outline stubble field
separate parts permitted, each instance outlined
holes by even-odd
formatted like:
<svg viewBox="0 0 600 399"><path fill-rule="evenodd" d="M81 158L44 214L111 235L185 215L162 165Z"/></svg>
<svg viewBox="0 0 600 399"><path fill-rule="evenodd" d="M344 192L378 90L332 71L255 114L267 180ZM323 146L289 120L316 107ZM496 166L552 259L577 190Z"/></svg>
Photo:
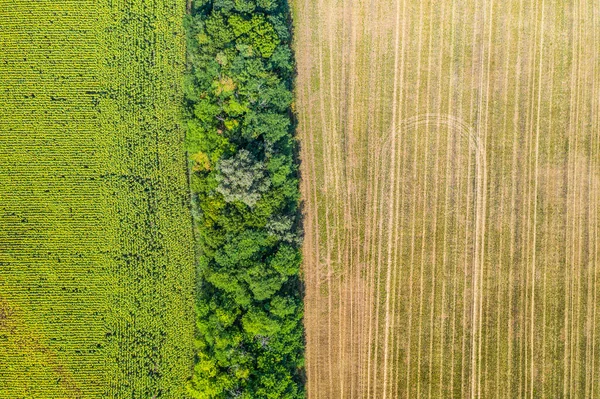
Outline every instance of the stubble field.
<svg viewBox="0 0 600 399"><path fill-rule="evenodd" d="M600 398L599 268L600 259L600 10L594 1L426 1L294 0L295 51L298 63L297 100L305 219L304 276L306 284L307 386L310 398Z"/></svg>

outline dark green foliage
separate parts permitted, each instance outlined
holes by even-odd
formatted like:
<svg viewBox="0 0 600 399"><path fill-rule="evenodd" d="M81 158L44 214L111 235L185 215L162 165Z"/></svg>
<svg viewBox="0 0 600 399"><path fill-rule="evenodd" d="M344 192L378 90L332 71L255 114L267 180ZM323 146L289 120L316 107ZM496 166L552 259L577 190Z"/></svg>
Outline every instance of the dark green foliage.
<svg viewBox="0 0 600 399"><path fill-rule="evenodd" d="M199 288L197 304L197 360L194 374L190 382L190 393L197 398L303 398L304 337L302 323L303 307L299 274L301 258L298 212L299 190L291 114L293 66L287 5L284 0L197 0L187 21L189 70L185 89L188 113L187 145L190 156L191 184L196 231L200 249L199 262Z"/></svg>

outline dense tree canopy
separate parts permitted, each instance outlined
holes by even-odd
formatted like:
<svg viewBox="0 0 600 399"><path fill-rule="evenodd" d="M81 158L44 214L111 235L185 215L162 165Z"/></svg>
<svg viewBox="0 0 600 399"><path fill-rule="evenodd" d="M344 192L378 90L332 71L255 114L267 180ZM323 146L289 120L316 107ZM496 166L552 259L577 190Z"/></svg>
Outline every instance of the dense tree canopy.
<svg viewBox="0 0 600 399"><path fill-rule="evenodd" d="M199 284L197 306L197 360L194 374L190 382L190 391L195 398L303 398L304 338L302 324L303 309L299 271L301 259L300 246L298 173L295 158L296 145L291 117L293 62L290 46L289 13L285 0L196 0L187 22L189 71L185 87L188 116L187 148L189 153L195 224L199 247Z"/></svg>

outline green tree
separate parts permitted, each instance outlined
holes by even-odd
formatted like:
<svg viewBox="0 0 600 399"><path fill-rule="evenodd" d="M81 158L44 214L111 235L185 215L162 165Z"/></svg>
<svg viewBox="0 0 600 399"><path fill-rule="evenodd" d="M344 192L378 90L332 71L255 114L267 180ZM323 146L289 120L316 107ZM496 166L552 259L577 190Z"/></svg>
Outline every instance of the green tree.
<svg viewBox="0 0 600 399"><path fill-rule="evenodd" d="M270 181L267 177L264 164L255 160L248 150L242 149L233 157L221 160L218 166L218 171L217 180L219 184L217 191L221 193L227 202L240 201L252 208L260 198L262 193L266 192L270 185Z"/></svg>
<svg viewBox="0 0 600 399"><path fill-rule="evenodd" d="M302 322L303 313L299 279L301 230L298 215L299 188L291 114L294 65L291 52L286 0L196 0L186 21L188 49L188 74L184 83L187 120L186 146L189 156L192 208L198 245L197 352L196 366L189 383L190 393L194 398L303 398L304 340Z"/></svg>

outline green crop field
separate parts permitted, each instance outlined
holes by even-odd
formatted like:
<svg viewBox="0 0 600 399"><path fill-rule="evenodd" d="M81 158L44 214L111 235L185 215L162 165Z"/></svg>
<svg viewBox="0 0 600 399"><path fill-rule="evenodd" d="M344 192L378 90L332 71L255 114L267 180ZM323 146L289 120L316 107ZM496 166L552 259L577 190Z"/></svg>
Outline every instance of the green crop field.
<svg viewBox="0 0 600 399"><path fill-rule="evenodd" d="M193 366L194 296L194 255L182 127L180 123L185 52L183 25L186 1L0 0L0 398L12 399L23 398L185 398L185 382Z"/></svg>

